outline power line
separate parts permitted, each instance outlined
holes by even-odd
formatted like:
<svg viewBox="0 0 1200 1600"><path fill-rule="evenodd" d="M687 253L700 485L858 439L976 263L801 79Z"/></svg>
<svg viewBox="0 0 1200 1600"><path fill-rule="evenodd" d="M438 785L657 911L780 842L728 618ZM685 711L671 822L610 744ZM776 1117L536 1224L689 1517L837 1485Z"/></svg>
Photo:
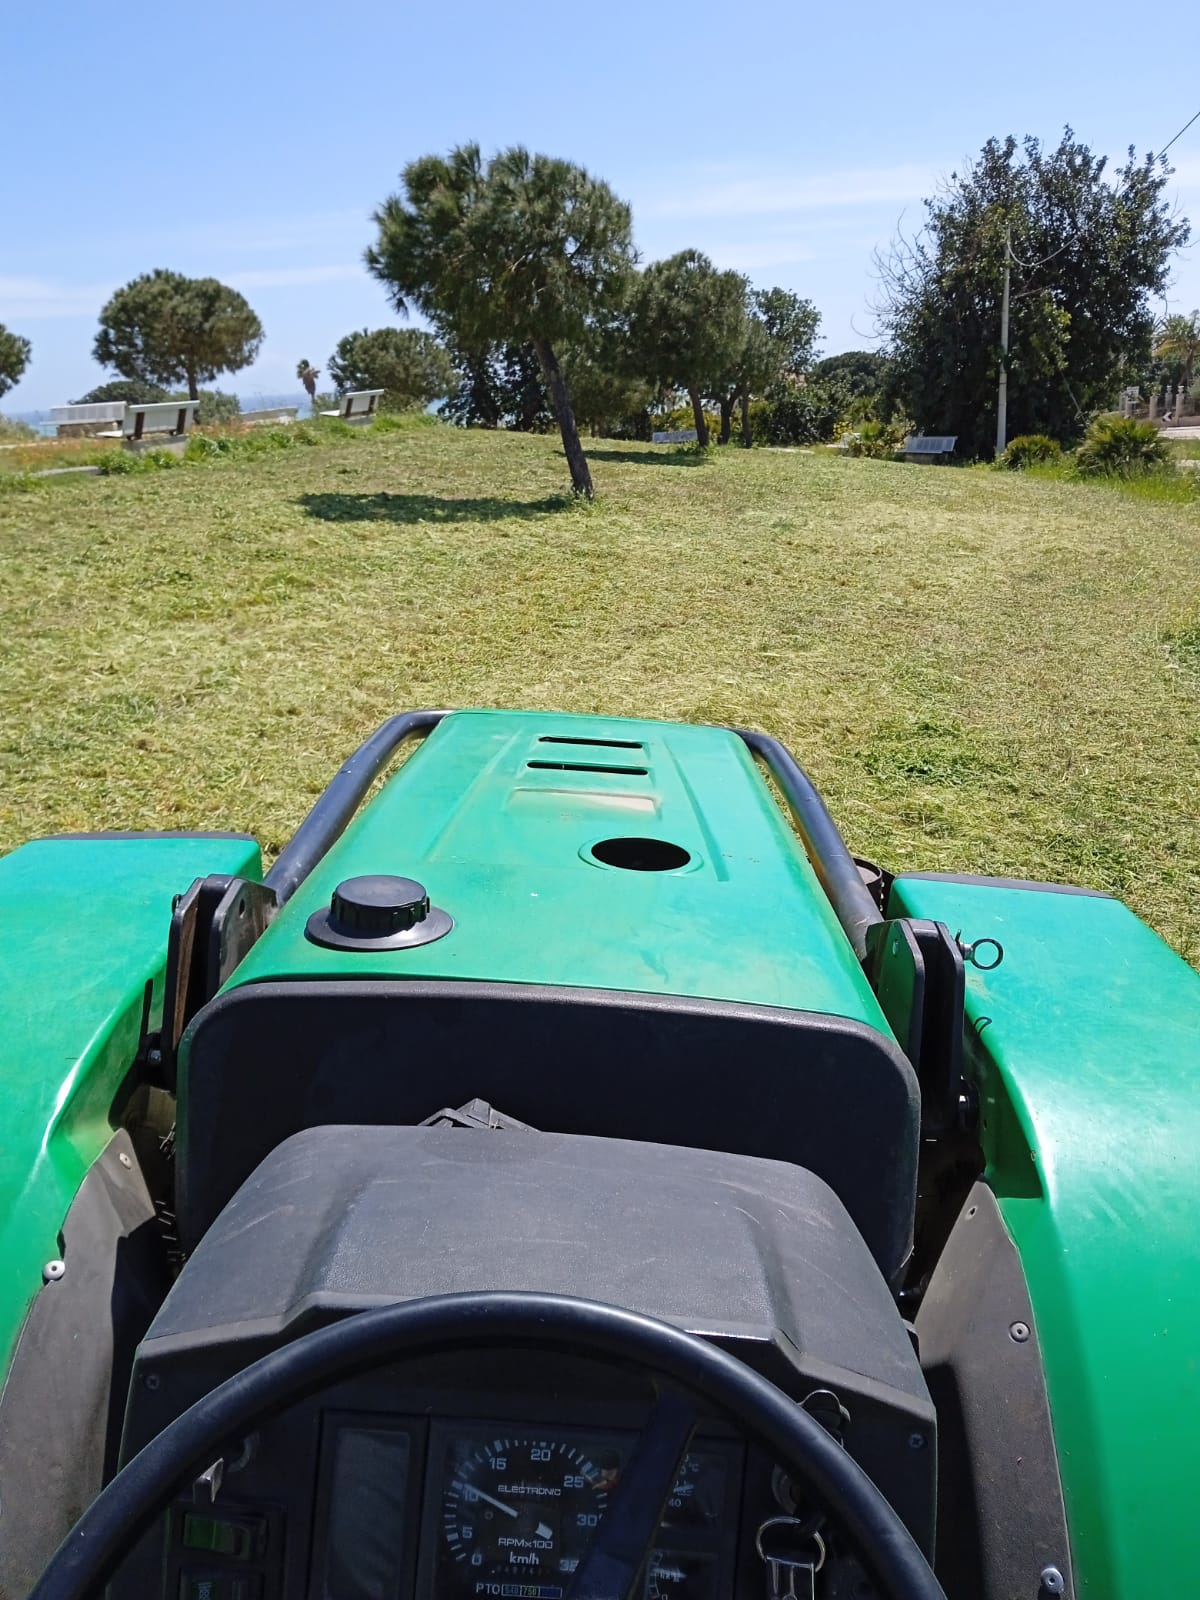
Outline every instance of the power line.
<svg viewBox="0 0 1200 1600"><path fill-rule="evenodd" d="M1161 159L1171 147L1200 117L1200 111L1198 111L1179 131L1167 144L1159 154L1158 159Z"/></svg>

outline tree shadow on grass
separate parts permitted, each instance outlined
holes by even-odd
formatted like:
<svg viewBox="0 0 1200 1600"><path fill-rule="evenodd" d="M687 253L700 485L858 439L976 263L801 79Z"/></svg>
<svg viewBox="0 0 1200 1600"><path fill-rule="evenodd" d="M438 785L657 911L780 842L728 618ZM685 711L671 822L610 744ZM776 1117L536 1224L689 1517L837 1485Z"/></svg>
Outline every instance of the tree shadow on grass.
<svg viewBox="0 0 1200 1600"><path fill-rule="evenodd" d="M571 496L558 494L531 501L508 500L496 497L466 498L380 492L372 494L348 493L313 493L300 496L297 502L307 515L329 522L387 522L404 525L528 519L559 513L571 506Z"/></svg>
<svg viewBox="0 0 1200 1600"><path fill-rule="evenodd" d="M699 467L705 465L705 456L692 449L674 450L657 447L635 448L601 448L587 447L584 453L591 460L676 467Z"/></svg>

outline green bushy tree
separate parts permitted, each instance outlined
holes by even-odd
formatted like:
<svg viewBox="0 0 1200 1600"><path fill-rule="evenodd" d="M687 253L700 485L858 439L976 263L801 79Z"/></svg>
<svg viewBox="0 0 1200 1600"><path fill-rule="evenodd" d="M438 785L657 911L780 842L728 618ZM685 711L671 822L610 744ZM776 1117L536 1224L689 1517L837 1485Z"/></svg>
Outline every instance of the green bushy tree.
<svg viewBox="0 0 1200 1600"><path fill-rule="evenodd" d="M100 384L79 397L73 404L95 404L113 402L124 402L128 404L150 404L170 399L170 393L166 388L151 383L127 379L119 379Z"/></svg>
<svg viewBox="0 0 1200 1600"><path fill-rule="evenodd" d="M540 364L532 346L504 342L469 351L454 347L452 354L459 381L441 408L440 414L454 425L537 433L545 433L557 423L553 406L544 384Z"/></svg>
<svg viewBox="0 0 1200 1600"><path fill-rule="evenodd" d="M707 256L697 250L686 250L646 268L634 292L630 321L630 360L637 371L659 389L684 389L690 400L699 444L709 444L709 432L702 399L721 389L736 368L747 342L746 282L739 273L718 270Z"/></svg>
<svg viewBox="0 0 1200 1600"><path fill-rule="evenodd" d="M850 398L870 399L880 394L888 378L890 367L889 357L877 351L848 351L815 362L811 370L811 378L818 383L839 382Z"/></svg>
<svg viewBox="0 0 1200 1600"><path fill-rule="evenodd" d="M594 491L558 351L582 340L591 324L624 298L634 259L630 210L607 185L577 166L515 147L485 163L477 144L455 148L447 158L429 156L409 164L402 175L404 193L389 197L374 215L379 237L366 253L367 268L388 287L394 306L403 313L410 301L448 331L461 349L480 351L505 343L532 346L556 414L574 491L590 498Z"/></svg>
<svg viewBox="0 0 1200 1600"><path fill-rule="evenodd" d="M723 445L730 441L733 409L740 401L742 422L741 443L749 449L753 441L749 420L749 409L752 395L762 393L780 378L786 356L784 345L772 336L763 320L747 309L740 341L730 353L732 358L709 396L717 402L720 416L719 443Z"/></svg>
<svg viewBox="0 0 1200 1600"><path fill-rule="evenodd" d="M1175 383L1183 382L1190 390L1197 361L1200 356L1200 311L1193 311L1189 316L1175 315L1165 318L1157 327L1153 357L1168 368L1170 378Z"/></svg>
<svg viewBox="0 0 1200 1600"><path fill-rule="evenodd" d="M30 360L32 347L29 340L9 330L0 323L0 396L4 395L17 384L27 368Z"/></svg>
<svg viewBox="0 0 1200 1600"><path fill-rule="evenodd" d="M201 384L212 381L220 372L241 370L255 360L263 338L262 325L242 294L212 278L191 279L174 272L159 269L134 279L112 296L101 312L93 353L99 363L113 368L125 378L168 387L186 384L188 398L199 399Z"/></svg>
<svg viewBox="0 0 1200 1600"><path fill-rule="evenodd" d="M988 455L995 437L1001 298L1007 245L1011 237L1011 342L1008 369L1008 426L1013 434L1043 432L1063 440L1077 436L1087 415L1110 403L1123 370L1148 356L1153 328L1150 300L1165 290L1172 255L1190 235L1163 195L1171 169L1159 158L1134 156L1114 172L1067 129L1056 149L1044 149L1036 139L989 139L977 159L926 204L925 231L914 241L901 240L878 262L884 292L879 315L890 338L899 398L923 431L957 435L964 455Z"/></svg>
<svg viewBox="0 0 1200 1600"><path fill-rule="evenodd" d="M813 303L788 290L775 288L751 291L751 308L779 349L782 374L798 377L808 372L813 363L821 317Z"/></svg>
<svg viewBox="0 0 1200 1600"><path fill-rule="evenodd" d="M421 408L452 393L459 379L453 361L444 344L433 334L418 330L387 327L351 333L341 339L327 365L328 373L341 392L379 388L384 389L384 406L394 409Z"/></svg>

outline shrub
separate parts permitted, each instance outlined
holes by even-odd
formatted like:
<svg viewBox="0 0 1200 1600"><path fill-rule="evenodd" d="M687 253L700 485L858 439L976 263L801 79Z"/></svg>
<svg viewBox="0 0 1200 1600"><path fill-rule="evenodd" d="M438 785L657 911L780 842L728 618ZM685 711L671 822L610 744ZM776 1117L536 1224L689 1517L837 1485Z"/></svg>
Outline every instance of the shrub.
<svg viewBox="0 0 1200 1600"><path fill-rule="evenodd" d="M185 451L185 459L189 461L199 461L215 458L233 453L235 446L234 438L226 435L218 436L203 434L193 434L189 439Z"/></svg>
<svg viewBox="0 0 1200 1600"><path fill-rule="evenodd" d="M877 459L892 459L907 437L908 429L897 424L874 421L865 421L857 432L845 436L846 450L851 456Z"/></svg>
<svg viewBox="0 0 1200 1600"><path fill-rule="evenodd" d="M1095 419L1076 455L1076 465L1081 475L1089 476L1104 475L1130 476L1167 467L1170 461L1169 452L1156 427L1151 423L1113 415L1102 415Z"/></svg>
<svg viewBox="0 0 1200 1600"><path fill-rule="evenodd" d="M154 469L149 456L120 449L105 452L95 463L103 475L132 475Z"/></svg>
<svg viewBox="0 0 1200 1600"><path fill-rule="evenodd" d="M36 429L21 421L0 416L0 441L11 443L34 440L39 437Z"/></svg>
<svg viewBox="0 0 1200 1600"><path fill-rule="evenodd" d="M33 493L43 491L43 481L35 476L31 471L24 471L0 473L0 494Z"/></svg>
<svg viewBox="0 0 1200 1600"><path fill-rule="evenodd" d="M282 426L266 428L259 427L248 433L240 442L242 452L249 455L266 454L290 449L300 443L291 427Z"/></svg>
<svg viewBox="0 0 1200 1600"><path fill-rule="evenodd" d="M1062 450L1058 441L1044 434L1020 435L1009 442L998 463L1003 468L1011 470L1022 470L1033 465L1053 464L1061 459Z"/></svg>

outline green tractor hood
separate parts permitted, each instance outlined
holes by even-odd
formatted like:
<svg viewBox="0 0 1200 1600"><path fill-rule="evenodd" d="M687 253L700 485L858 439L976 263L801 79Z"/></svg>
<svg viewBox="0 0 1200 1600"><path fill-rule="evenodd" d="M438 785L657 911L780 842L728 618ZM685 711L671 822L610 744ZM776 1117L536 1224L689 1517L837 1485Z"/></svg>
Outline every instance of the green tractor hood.
<svg viewBox="0 0 1200 1600"><path fill-rule="evenodd" d="M889 1026L804 851L738 735L723 729L594 717L459 711L445 717L301 885L231 979L233 986L275 980L432 978L563 986L744 1002L854 1019L890 1038ZM375 873L416 878L455 922L448 937L400 951L328 949L306 938L306 925L343 880Z"/></svg>

